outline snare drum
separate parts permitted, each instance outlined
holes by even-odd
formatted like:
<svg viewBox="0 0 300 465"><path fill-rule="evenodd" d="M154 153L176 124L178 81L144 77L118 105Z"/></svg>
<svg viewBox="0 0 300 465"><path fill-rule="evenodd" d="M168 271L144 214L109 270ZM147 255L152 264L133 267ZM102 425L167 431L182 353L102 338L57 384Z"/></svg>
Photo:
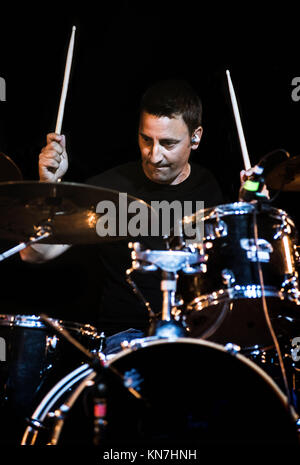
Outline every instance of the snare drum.
<svg viewBox="0 0 300 465"><path fill-rule="evenodd" d="M266 324L261 301L262 289L258 266L260 265L263 276L264 294L268 300L271 318L284 317L300 319L300 303L296 265L296 253L297 231L293 222L286 212L266 205L259 208L253 204L242 202L222 205L197 212L194 216L183 221L193 221L204 233L203 241L206 257L206 262L199 271L184 273L180 271L177 290L183 301L183 318L192 337L202 337L211 339L219 343L232 342L248 349L255 346L264 347L273 343ZM184 243L178 244L178 238L173 238L170 242L172 247L184 247ZM254 231L256 221L258 236L256 243Z"/></svg>
<svg viewBox="0 0 300 465"><path fill-rule="evenodd" d="M286 397L270 377L254 363L242 355L228 352L225 347L208 341L189 338L167 339L145 338L131 342L128 348L112 357L107 363L108 368L106 380L107 386L107 426L101 442L102 447L158 446L165 449L172 445L178 447L183 445L196 447L203 444L251 443L298 444L297 425L298 415L288 406ZM64 445L93 444L93 387L98 381L98 375L87 364L75 370L59 382L45 397L32 415L32 425L26 428L22 441L22 445ZM109 367L123 376L123 382L111 374ZM142 397L138 399L127 390L129 386Z"/></svg>
<svg viewBox="0 0 300 465"><path fill-rule="evenodd" d="M0 366L1 403L2 424L5 424L6 437L3 442L14 442L19 423L24 427L24 418L31 413L33 408L40 400L47 390L52 386L65 374L77 366L83 359L81 353L62 337L58 335L41 320L39 316L31 315L15 315L1 314L0 319L0 334L2 345L2 360ZM55 320L84 346L90 350L97 350L99 346L99 335L93 326L72 322Z"/></svg>

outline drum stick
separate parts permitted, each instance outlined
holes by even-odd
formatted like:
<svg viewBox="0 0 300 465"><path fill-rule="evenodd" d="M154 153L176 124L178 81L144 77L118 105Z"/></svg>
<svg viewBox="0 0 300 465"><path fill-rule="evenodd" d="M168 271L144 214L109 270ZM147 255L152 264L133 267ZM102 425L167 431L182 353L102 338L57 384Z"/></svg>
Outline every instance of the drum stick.
<svg viewBox="0 0 300 465"><path fill-rule="evenodd" d="M231 100L232 105L236 124L240 143L244 164L245 170L251 169L251 165L249 157L246 143L242 126L238 107L236 98L235 93L231 79L229 70L226 70L226 72L228 83Z"/></svg>
<svg viewBox="0 0 300 465"><path fill-rule="evenodd" d="M55 133L59 135L61 134L62 123L63 119L65 103L67 94L69 79L72 62L74 43L76 27L73 26L70 40L69 45L66 63L63 84L59 107L57 119Z"/></svg>

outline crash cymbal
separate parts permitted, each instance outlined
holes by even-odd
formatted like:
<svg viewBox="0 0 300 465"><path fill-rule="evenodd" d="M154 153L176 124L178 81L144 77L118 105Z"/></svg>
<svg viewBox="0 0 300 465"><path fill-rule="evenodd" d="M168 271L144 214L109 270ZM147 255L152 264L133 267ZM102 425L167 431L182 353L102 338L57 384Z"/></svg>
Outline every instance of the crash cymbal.
<svg viewBox="0 0 300 465"><path fill-rule="evenodd" d="M86 244L123 239L130 236L129 232L126 227L131 218L136 215L137 210L133 207L134 213L128 213L128 205L135 201L135 206L148 213L152 208L142 200L117 191L83 184L62 182L58 183L48 183L36 181L19 181L15 182L0 183L0 238L16 241L25 241L36 234L41 228L49 230L51 234L47 239L43 239L43 243L70 244ZM101 231L109 229L106 237Z"/></svg>
<svg viewBox="0 0 300 465"><path fill-rule="evenodd" d="M281 163L273 168L268 174L265 179L266 185L270 188L275 190L290 191L300 191L300 156L294 156Z"/></svg>
<svg viewBox="0 0 300 465"><path fill-rule="evenodd" d="M18 167L12 159L3 153L0 152L0 182L14 181L18 181L23 179L22 173Z"/></svg>

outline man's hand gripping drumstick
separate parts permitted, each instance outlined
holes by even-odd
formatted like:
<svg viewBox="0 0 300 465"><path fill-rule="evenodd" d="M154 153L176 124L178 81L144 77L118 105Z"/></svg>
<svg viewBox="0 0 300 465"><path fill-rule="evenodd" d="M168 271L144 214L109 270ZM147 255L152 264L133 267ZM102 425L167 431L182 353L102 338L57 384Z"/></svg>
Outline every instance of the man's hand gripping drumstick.
<svg viewBox="0 0 300 465"><path fill-rule="evenodd" d="M227 78L229 91L233 110L235 120L238 134L243 158L244 165L244 169L240 173L240 177L241 189L244 184L256 171L256 166L252 167L249 156L246 142L243 130L239 111L236 97L233 85L231 79L229 70L226 70L226 74ZM265 197L269 197L269 193L267 188L264 184L261 194L265 196Z"/></svg>
<svg viewBox="0 0 300 465"><path fill-rule="evenodd" d="M47 135L47 145L41 151L39 158L39 173L40 181L45 182L59 182L68 169L68 158L66 148L65 136L61 135L61 131L68 86L73 54L75 30L77 30L73 25L68 51L65 69L64 78L57 119L56 127L54 132ZM70 246L66 244L36 244L23 249L20 253L21 258L29 262L40 263L54 258L67 250Z"/></svg>
<svg viewBox="0 0 300 465"><path fill-rule="evenodd" d="M63 176L66 172L68 168L68 158L66 150L66 145L65 136L61 135L61 131L65 104L67 94L72 61L76 27L73 25L68 51L65 69L63 84L59 107L55 131L47 135L47 144L41 151L39 158L39 173L40 181L47 182L60 182Z"/></svg>

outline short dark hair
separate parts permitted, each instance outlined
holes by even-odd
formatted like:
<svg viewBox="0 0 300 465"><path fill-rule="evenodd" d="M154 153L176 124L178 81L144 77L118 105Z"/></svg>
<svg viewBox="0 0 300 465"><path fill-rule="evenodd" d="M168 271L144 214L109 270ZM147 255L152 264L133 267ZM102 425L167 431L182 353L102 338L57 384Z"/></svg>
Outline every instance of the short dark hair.
<svg viewBox="0 0 300 465"><path fill-rule="evenodd" d="M166 116L170 118L181 115L189 130L190 135L192 135L195 129L202 124L202 103L200 98L187 81L183 80L171 79L169 80L159 81L147 89L142 97L140 105L140 113L144 111L155 116Z"/></svg>

